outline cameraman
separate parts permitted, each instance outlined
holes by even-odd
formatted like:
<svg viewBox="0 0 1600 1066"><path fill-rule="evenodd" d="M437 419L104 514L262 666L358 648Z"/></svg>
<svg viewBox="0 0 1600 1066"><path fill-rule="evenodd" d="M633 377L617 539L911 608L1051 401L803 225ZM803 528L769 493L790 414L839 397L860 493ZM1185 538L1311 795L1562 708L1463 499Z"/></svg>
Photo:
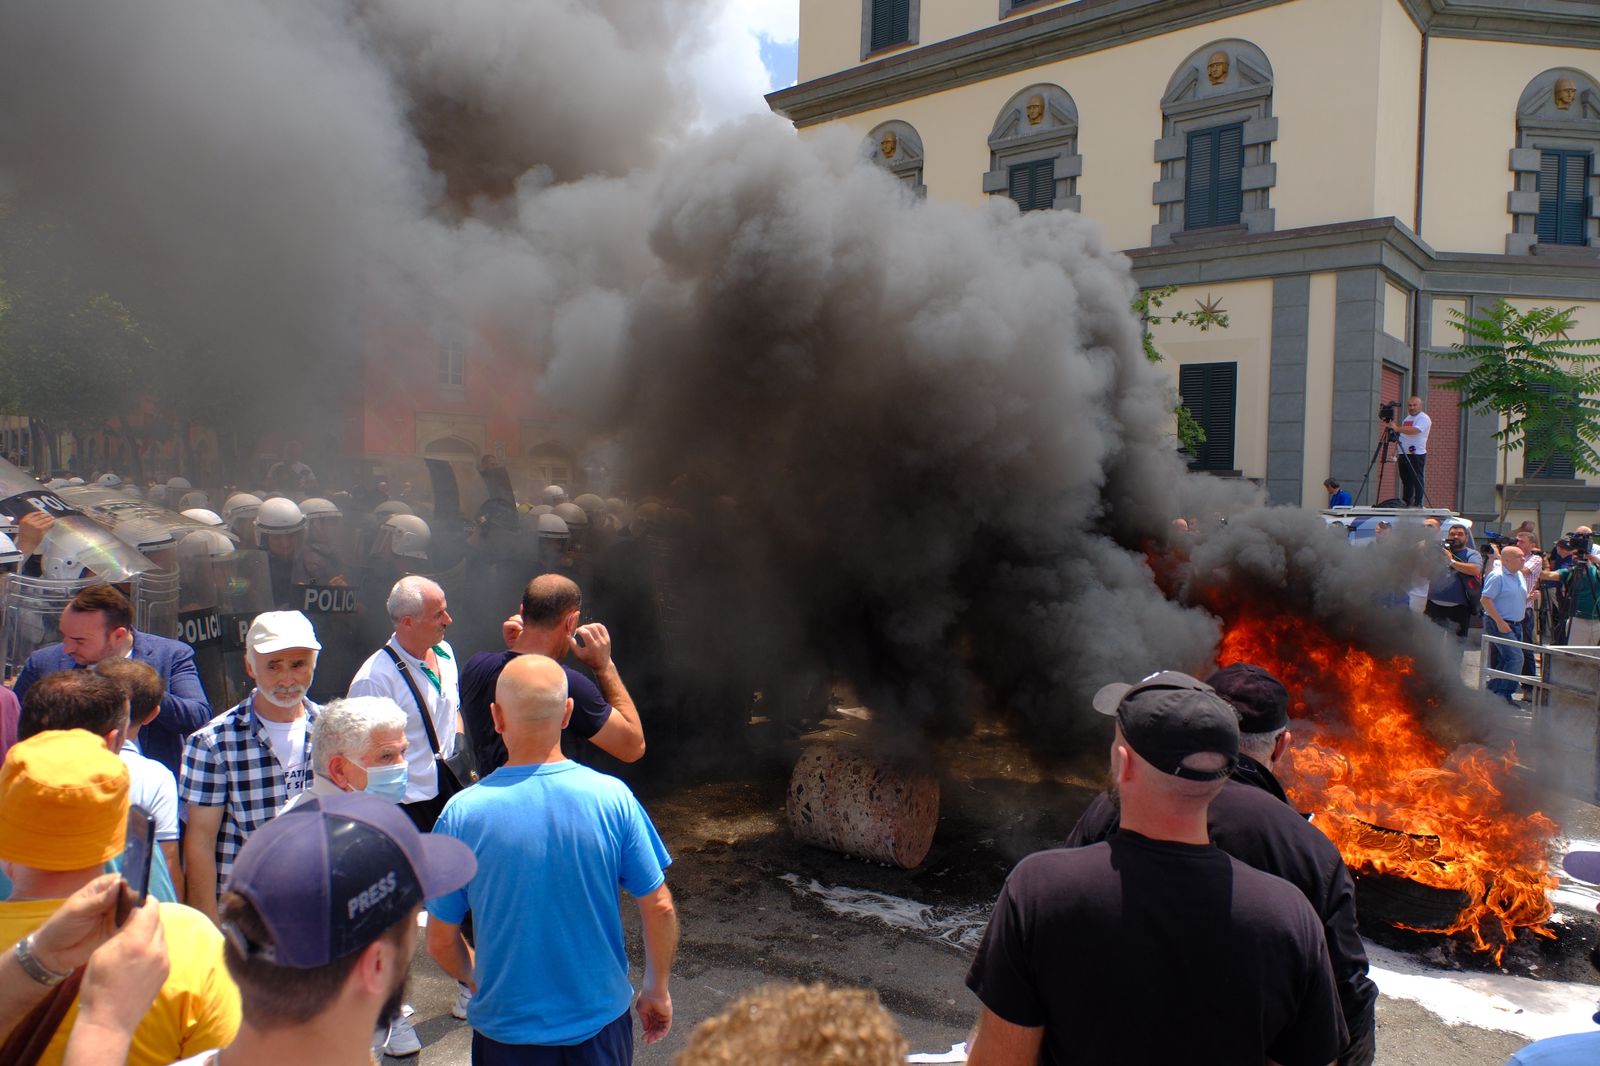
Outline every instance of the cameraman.
<svg viewBox="0 0 1600 1066"><path fill-rule="evenodd" d="M1466 527L1452 524L1446 532L1438 567L1431 577L1425 616L1446 629L1453 628L1459 638L1465 640L1473 615L1473 607L1468 592L1468 580L1482 580L1482 556L1471 547Z"/></svg>
<svg viewBox="0 0 1600 1066"><path fill-rule="evenodd" d="M1571 612L1570 626L1565 643L1574 646L1600 646L1600 562L1590 552L1589 536L1585 534L1572 534L1563 541L1569 544L1572 553L1571 562L1565 569L1563 582Z"/></svg>
<svg viewBox="0 0 1600 1066"><path fill-rule="evenodd" d="M1408 414L1397 426L1394 420L1393 405L1384 405L1384 416L1381 421L1386 430L1395 434L1394 438L1398 443L1397 469L1402 491L1402 505L1406 507L1422 507L1424 503L1424 490L1427 444L1432 421L1423 410L1423 400L1414 394L1409 399L1407 405Z"/></svg>

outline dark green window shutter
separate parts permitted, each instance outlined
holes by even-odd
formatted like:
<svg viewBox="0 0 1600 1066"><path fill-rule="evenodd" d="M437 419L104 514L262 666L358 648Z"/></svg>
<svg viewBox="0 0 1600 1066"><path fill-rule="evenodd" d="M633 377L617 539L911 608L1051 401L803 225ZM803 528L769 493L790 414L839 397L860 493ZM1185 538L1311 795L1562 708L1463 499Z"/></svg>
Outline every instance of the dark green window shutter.
<svg viewBox="0 0 1600 1066"><path fill-rule="evenodd" d="M1185 203L1185 229L1238 224L1242 213L1243 124L1232 125L1190 132L1187 141Z"/></svg>
<svg viewBox="0 0 1600 1066"><path fill-rule="evenodd" d="M872 5L870 50L874 50L908 42L910 38L910 10L911 0L867 0Z"/></svg>
<svg viewBox="0 0 1600 1066"><path fill-rule="evenodd" d="M1555 450L1553 442L1548 439L1548 433L1529 433L1525 441L1525 469L1524 476L1530 478L1572 480L1577 476L1571 456ZM1535 393L1549 397L1551 389L1548 385L1534 384L1529 387Z"/></svg>
<svg viewBox="0 0 1600 1066"><path fill-rule="evenodd" d="M1190 364L1180 366L1179 389L1181 400L1204 430L1206 439L1193 457L1190 469L1201 470L1230 471L1234 469L1234 452L1237 385L1237 362Z"/></svg>
<svg viewBox="0 0 1600 1066"><path fill-rule="evenodd" d="M1540 243L1586 245L1590 205L1589 184L1593 158L1590 152L1568 150L1546 150L1541 153L1541 168L1537 178L1539 209L1536 219L1536 233Z"/></svg>
<svg viewBox="0 0 1600 1066"><path fill-rule="evenodd" d="M1009 194L1022 211L1052 208L1055 197L1054 157L1047 159L1011 165L1008 169L1009 185Z"/></svg>

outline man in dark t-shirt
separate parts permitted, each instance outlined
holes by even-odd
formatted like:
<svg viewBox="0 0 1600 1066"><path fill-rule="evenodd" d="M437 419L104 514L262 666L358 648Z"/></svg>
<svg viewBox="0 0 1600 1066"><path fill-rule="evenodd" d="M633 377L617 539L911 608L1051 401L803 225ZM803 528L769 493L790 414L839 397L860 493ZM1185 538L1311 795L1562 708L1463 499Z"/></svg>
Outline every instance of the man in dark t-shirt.
<svg viewBox="0 0 1600 1066"><path fill-rule="evenodd" d="M1319 1066L1333 1062L1346 1038L1320 921L1297 888L1236 860L1208 842L1206 808L1225 784L1238 756L1238 721L1233 709L1206 685L1184 674L1163 671L1135 685L1108 685L1094 698L1096 710L1117 716L1110 771L1121 805L1121 829L1107 841L1080 849L1039 852L1020 863L1005 884L966 982L983 1004L969 1062L973 1066L1160 1063Z"/></svg>
<svg viewBox="0 0 1600 1066"><path fill-rule="evenodd" d="M594 680L563 662L574 707L568 731L574 737L591 741L597 748L624 762L636 762L644 753L644 738L638 712L611 657L611 638L604 624L579 625L583 598L577 585L561 574L543 574L531 580L524 591L519 612L506 621L507 652L479 652L466 663L460 674L461 713L480 777L506 763L506 749L491 720L490 709L499 675L507 663L521 654L541 654L560 662L569 652L593 672Z"/></svg>
<svg viewBox="0 0 1600 1066"><path fill-rule="evenodd" d="M1256 664L1236 663L1212 674L1206 681L1235 708L1241 731L1239 762L1226 785L1209 806L1207 816L1209 837L1219 849L1257 869L1284 879L1298 888L1320 917L1348 1035L1338 1066L1371 1066L1375 1058L1375 1014L1378 995L1359 934L1353 884L1342 857L1331 841L1292 807L1272 770L1289 746L1289 694L1279 680ZM1080 847L1111 838L1118 828L1118 807L1104 792L1091 802L1066 840L1067 847Z"/></svg>

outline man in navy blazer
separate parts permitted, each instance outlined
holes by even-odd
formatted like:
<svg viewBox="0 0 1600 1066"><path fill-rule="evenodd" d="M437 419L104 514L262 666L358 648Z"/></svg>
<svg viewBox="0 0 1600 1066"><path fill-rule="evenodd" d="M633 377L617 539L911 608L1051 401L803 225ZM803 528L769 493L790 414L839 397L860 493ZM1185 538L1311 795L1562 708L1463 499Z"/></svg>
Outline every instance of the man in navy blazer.
<svg viewBox="0 0 1600 1066"><path fill-rule="evenodd" d="M213 714L200 680L191 649L183 642L134 631L132 624L132 607L128 599L111 585L97 585L80 591L62 612L59 625L64 641L41 648L30 656L15 683L14 694L21 700L29 686L42 677L59 671L90 667L103 659L119 656L146 662L159 673L167 687L157 717L140 731L140 752L179 773L184 738L209 721Z"/></svg>

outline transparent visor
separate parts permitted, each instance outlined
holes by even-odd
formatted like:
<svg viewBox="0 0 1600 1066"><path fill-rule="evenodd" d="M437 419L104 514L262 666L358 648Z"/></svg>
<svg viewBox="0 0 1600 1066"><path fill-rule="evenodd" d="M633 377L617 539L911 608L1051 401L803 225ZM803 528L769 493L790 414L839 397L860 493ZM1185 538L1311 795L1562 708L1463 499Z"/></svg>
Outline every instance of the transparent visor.
<svg viewBox="0 0 1600 1066"><path fill-rule="evenodd" d="M151 561L72 505L6 460L0 458L0 512L16 522L34 513L45 513L55 520L46 534L40 548L45 578L75 580L85 572L108 582L122 582L155 568Z"/></svg>

